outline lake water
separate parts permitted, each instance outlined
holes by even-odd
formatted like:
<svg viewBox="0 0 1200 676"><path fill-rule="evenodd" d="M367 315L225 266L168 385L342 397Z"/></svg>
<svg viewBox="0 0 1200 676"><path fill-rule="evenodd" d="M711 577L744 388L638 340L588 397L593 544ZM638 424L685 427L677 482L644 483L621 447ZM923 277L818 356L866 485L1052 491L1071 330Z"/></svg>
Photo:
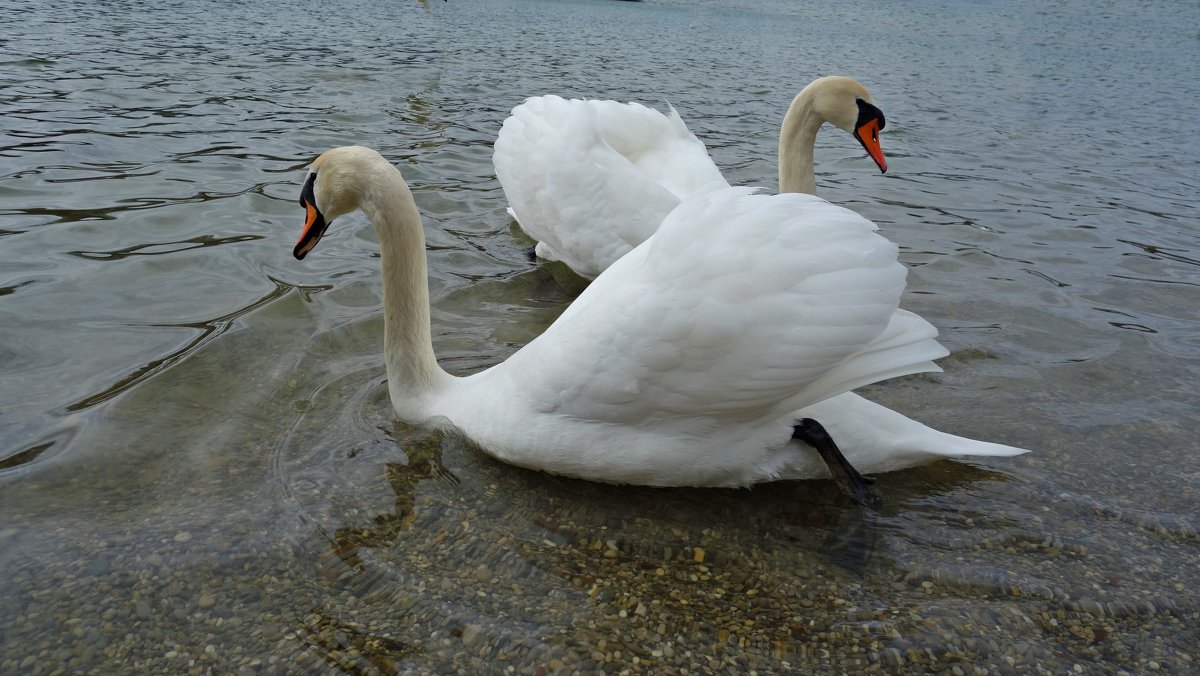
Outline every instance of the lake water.
<svg viewBox="0 0 1200 676"><path fill-rule="evenodd" d="M1197 457L1200 320L1199 4L1172 0L1023 2L563 1L339 2L0 0L0 624L0 673L485 671L784 672L1104 673L1200 670L1200 462ZM941 328L945 374L879 383L863 393L940 429L1035 449L1019 459L942 463L878 477L882 512L863 517L826 482L779 483L746 490L669 490L593 485L505 466L456 441L394 423L385 387L377 241L361 215L342 219L303 263L290 257L303 215L296 202L306 163L328 147L361 142L400 165L426 220L436 349L446 369L463 374L496 363L547 327L584 285L566 270L531 265L490 166L490 146L509 108L543 92L675 104L734 183L774 186L777 127L790 98L813 77L842 73L863 80L887 115L888 175L880 175L853 139L827 128L817 140L818 190L878 222L911 269L904 304Z"/></svg>

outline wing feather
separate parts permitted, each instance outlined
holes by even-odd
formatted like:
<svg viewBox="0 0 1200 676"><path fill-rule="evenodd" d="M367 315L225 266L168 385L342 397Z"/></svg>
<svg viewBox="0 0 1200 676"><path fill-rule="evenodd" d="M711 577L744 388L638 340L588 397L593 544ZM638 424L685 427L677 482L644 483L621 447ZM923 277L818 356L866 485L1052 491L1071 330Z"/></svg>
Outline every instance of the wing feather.
<svg viewBox="0 0 1200 676"><path fill-rule="evenodd" d="M650 236L683 195L721 178L702 144L689 132L675 113L673 118L640 105L603 101L566 100L555 95L531 98L515 108L503 126L495 144L493 161L512 213L524 231L540 242L539 251L550 252L581 275L594 278L606 267Z"/></svg>
<svg viewBox="0 0 1200 676"><path fill-rule="evenodd" d="M876 233L873 224L854 213L807 194L761 195L745 188L728 188L692 196L670 213L656 234L601 275L544 334L511 357L505 366L520 370L531 382L527 392L545 412L628 425L680 417L719 416L747 420L786 413L871 382L903 373L937 369L929 360L944 355L934 328L914 314L897 310L906 275L894 245Z"/></svg>

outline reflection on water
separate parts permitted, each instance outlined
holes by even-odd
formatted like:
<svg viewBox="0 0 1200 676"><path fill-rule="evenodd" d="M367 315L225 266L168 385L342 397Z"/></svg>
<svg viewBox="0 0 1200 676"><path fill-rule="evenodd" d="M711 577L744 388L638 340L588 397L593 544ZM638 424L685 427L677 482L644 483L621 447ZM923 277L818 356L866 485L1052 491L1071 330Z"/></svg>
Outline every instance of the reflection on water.
<svg viewBox="0 0 1200 676"><path fill-rule="evenodd" d="M458 484L457 478L442 465L440 454L440 438L435 436L435 442L408 452L405 462L385 462L386 482L395 495L394 510L374 516L370 527L341 527L331 537L334 553L346 564L361 571L365 567L356 552L362 547L391 547L397 544L396 537L400 530L410 527L416 519L415 496L418 483L435 476ZM358 453L353 449L348 456L352 458Z"/></svg>
<svg viewBox="0 0 1200 676"><path fill-rule="evenodd" d="M276 286L275 290L248 305L223 316L192 323L172 325L156 325L164 328L172 327L197 329L198 335L181 348L141 366L135 371L101 392L89 396L67 406L67 411L78 411L87 409L111 399L145 379L169 367L181 359L187 356L209 340L215 338L231 327L236 319L260 307L276 300L285 293L291 290L290 286L272 279Z"/></svg>
<svg viewBox="0 0 1200 676"><path fill-rule="evenodd" d="M1185 3L912 3L873 7L873 22L847 4L687 2L298 3L285 13L264 2L0 3L0 293L0 673L111 671L522 671L715 671L1194 672L1200 546L1195 515L1200 477L1195 450L1200 240L1195 159L1177 149L1194 125L1197 8ZM377 241L361 216L339 219L316 256L297 264L289 255L301 221L295 202L305 165L330 145L368 143L401 166L426 221L436 349L447 370L467 374L496 363L543 331L584 284L560 266L533 267L523 252L531 243L512 226L490 164L490 145L508 110L528 95L551 93L673 103L735 183L773 185L777 126L789 100L812 76L845 72L866 82L889 116L884 141L892 171L881 177L841 133L819 136L816 163L821 194L877 221L911 268L905 306L931 319L952 351L941 374L878 384L865 394L941 429L1036 449L1016 460L939 464L878 477L884 511L860 515L826 482L799 482L736 490L644 489L561 479L498 464L460 441L394 423L384 381Z"/></svg>

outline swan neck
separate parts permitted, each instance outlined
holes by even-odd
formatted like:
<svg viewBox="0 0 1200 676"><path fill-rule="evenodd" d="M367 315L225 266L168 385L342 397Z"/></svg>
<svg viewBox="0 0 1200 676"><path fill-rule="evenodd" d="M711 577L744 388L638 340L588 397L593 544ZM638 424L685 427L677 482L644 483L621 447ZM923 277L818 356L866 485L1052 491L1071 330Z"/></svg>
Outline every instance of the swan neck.
<svg viewBox="0 0 1200 676"><path fill-rule="evenodd" d="M438 364L433 349L430 324L430 307L425 240L418 211L409 189L396 169L388 164L382 181L364 194L362 208L377 231L380 243L383 287L385 361L390 396L398 415L407 421L417 422L426 417L428 399L452 379Z"/></svg>
<svg viewBox="0 0 1200 676"><path fill-rule="evenodd" d="M795 97L785 116L781 131L779 147L779 192L794 192L816 194L816 186L813 165L814 148L817 131L826 120L814 111L811 90L807 88Z"/></svg>

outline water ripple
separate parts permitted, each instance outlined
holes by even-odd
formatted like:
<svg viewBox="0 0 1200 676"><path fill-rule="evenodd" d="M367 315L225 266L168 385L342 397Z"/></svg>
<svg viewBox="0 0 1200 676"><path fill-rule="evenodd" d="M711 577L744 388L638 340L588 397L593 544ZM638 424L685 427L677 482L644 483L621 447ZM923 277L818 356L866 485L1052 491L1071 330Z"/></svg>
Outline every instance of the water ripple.
<svg viewBox="0 0 1200 676"><path fill-rule="evenodd" d="M87 396L68 405L65 410L73 412L85 410L107 401L132 388L141 382L170 367L231 328L236 320L246 314L277 300L294 289L292 285L272 279L275 289L257 300L232 312L199 322L190 322L178 324L153 324L146 327L194 329L199 333L183 346L163 356L154 359L142 365L135 370L101 391ZM309 291L321 289L325 287L308 287Z"/></svg>
<svg viewBox="0 0 1200 676"><path fill-rule="evenodd" d="M274 658L282 670L476 671L506 662L519 671L665 668L689 650L699 669L826 672L966 670L1141 672L1193 670L1197 602L1195 384L1200 381L1200 232L1196 227L1199 163L1179 147L1194 117L1197 7L1183 2L885 3L864 23L860 6L766 0L745 8L724 0L657 0L653 3L409 2L265 3L0 0L0 242L0 511L0 610L14 618L0 634L0 672L52 669L177 672L197 664L230 671ZM940 429L1032 447L1034 453L1001 463L942 463L877 478L887 507L870 519L847 514L826 482L763 486L747 491L662 491L571 482L497 464L465 443L394 424L384 383L378 239L360 216L346 216L305 262L291 259L304 166L330 145L374 145L404 171L426 222L436 350L448 371L469 374L502 360L551 324L585 283L561 267L530 264L490 164L491 144L508 111L527 96L545 93L674 104L735 183L774 186L778 125L791 96L812 77L833 72L862 78L888 115L889 174L879 175L850 136L828 127L818 135L815 161L820 194L879 223L910 270L903 305L930 319L951 351L941 374L875 385L866 394ZM199 650L172 637L206 635ZM139 626L125 638L104 627Z"/></svg>

